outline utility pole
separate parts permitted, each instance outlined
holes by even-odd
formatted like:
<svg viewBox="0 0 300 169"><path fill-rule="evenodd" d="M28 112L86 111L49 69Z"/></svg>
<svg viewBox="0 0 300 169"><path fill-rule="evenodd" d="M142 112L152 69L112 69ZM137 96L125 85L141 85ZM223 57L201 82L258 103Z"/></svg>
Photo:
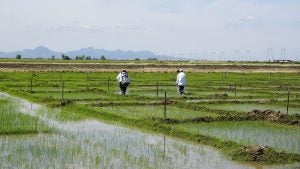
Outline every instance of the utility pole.
<svg viewBox="0 0 300 169"><path fill-rule="evenodd" d="M251 50L250 49L246 49L245 52L245 58L246 56L245 61L251 61Z"/></svg>
<svg viewBox="0 0 300 169"><path fill-rule="evenodd" d="M267 56L270 61L274 60L273 55L273 48L268 48L267 51Z"/></svg>
<svg viewBox="0 0 300 169"><path fill-rule="evenodd" d="M237 61L239 57L239 50L234 50L234 61Z"/></svg>
<svg viewBox="0 0 300 169"><path fill-rule="evenodd" d="M222 59L223 55L224 57L224 51L221 51L220 54L219 62L220 61L221 63Z"/></svg>
<svg viewBox="0 0 300 169"><path fill-rule="evenodd" d="M286 60L286 49L285 48L281 48L281 58L284 60Z"/></svg>

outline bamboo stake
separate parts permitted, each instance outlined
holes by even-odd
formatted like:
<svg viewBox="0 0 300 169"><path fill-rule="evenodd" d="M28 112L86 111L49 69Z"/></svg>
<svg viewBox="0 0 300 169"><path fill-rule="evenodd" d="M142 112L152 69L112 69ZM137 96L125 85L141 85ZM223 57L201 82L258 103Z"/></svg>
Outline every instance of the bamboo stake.
<svg viewBox="0 0 300 169"><path fill-rule="evenodd" d="M62 72L60 72L60 82L62 82Z"/></svg>
<svg viewBox="0 0 300 169"><path fill-rule="evenodd" d="M33 90L32 88L33 82L33 78L34 74L33 72L30 80L30 92L34 91Z"/></svg>
<svg viewBox="0 0 300 169"><path fill-rule="evenodd" d="M86 90L89 90L89 81L88 72L86 70Z"/></svg>
<svg viewBox="0 0 300 169"><path fill-rule="evenodd" d="M164 117L166 120L166 114L167 106L166 108L167 104L167 95L165 90L164 106Z"/></svg>
<svg viewBox="0 0 300 169"><path fill-rule="evenodd" d="M108 88L108 93L110 90L110 77L109 75L107 86Z"/></svg>
<svg viewBox="0 0 300 169"><path fill-rule="evenodd" d="M165 135L164 137L164 141L163 145L164 143L163 147L163 151L164 153L163 154L163 158L165 158L165 152L166 140Z"/></svg>
<svg viewBox="0 0 300 169"><path fill-rule="evenodd" d="M157 80L156 89L157 99L158 101L159 90L158 92L159 86L159 82Z"/></svg>
<svg viewBox="0 0 300 169"><path fill-rule="evenodd" d="M242 79L241 77L240 82L240 90L242 87L243 77Z"/></svg>
<svg viewBox="0 0 300 169"><path fill-rule="evenodd" d="M236 97L237 89L236 91L237 84L235 82L234 87L234 91L235 97L235 101L237 101Z"/></svg>
<svg viewBox="0 0 300 169"><path fill-rule="evenodd" d="M62 90L61 97L62 95L61 100L61 105L63 105L64 101L64 81L62 81Z"/></svg>
<svg viewBox="0 0 300 169"><path fill-rule="evenodd" d="M287 104L287 115L289 112L289 107L290 93L290 89L288 89L288 93Z"/></svg>

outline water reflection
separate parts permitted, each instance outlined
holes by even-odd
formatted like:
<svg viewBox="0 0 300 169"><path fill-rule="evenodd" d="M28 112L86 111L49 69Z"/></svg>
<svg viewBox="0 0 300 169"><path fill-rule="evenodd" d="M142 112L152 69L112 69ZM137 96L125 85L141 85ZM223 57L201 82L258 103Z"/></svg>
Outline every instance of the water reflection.
<svg viewBox="0 0 300 169"><path fill-rule="evenodd" d="M47 168L82 169L105 168L127 168L138 169L142 168L175 169L191 169L195 168L200 169L253 169L259 167L238 163L228 159L215 149L211 147L202 145L196 145L169 137L150 134L126 128L103 123L96 120L89 120L78 122L61 122L44 114L59 113L59 110L47 108L36 104L32 104L24 100L20 99L14 98L14 102L18 102L21 112L37 116L46 123L58 129L58 132L54 134L47 134L12 136L0 136L0 168L36 169ZM291 168L291 166L258 166L264 168Z"/></svg>

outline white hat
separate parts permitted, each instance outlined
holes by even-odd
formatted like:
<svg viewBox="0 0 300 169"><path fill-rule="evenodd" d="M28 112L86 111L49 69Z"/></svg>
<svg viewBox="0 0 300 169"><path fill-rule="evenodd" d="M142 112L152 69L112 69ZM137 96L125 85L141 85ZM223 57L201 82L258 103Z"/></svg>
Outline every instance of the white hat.
<svg viewBox="0 0 300 169"><path fill-rule="evenodd" d="M181 69L178 71L182 72L185 70Z"/></svg>

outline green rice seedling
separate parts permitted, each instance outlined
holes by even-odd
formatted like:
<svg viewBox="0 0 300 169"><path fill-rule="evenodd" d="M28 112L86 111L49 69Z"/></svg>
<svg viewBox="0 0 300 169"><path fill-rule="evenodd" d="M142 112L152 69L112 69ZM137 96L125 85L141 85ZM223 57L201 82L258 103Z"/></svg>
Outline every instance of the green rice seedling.
<svg viewBox="0 0 300 169"><path fill-rule="evenodd" d="M150 106L144 105L146 106L122 106L102 107L95 107L94 110L96 111L110 113L115 115L124 116L128 118L138 119L163 118L164 116L164 107L162 106ZM211 113L203 111L195 111L186 109L182 109L170 106L168 106L167 111L167 118L180 120L196 118L201 117L218 117L219 115L215 113Z"/></svg>
<svg viewBox="0 0 300 169"><path fill-rule="evenodd" d="M266 110L271 109L275 111L279 111L283 113L286 113L286 107L285 105L275 104L255 104L251 103L239 104L232 104L228 103L230 104L214 104L204 105L206 106L210 109L221 110L229 111L246 112L250 112L255 109L258 110ZM289 114L300 114L300 107L290 107L289 110Z"/></svg>
<svg viewBox="0 0 300 169"><path fill-rule="evenodd" d="M46 132L51 132L51 128L47 126L38 119L38 118L30 116L31 115L26 115L22 113L17 108L17 104L12 101L8 99L4 100L0 100L0 122L1 120L0 127L0 135L21 134L35 133Z"/></svg>
<svg viewBox="0 0 300 169"><path fill-rule="evenodd" d="M299 111L300 85L299 73L234 73L230 72L224 73L187 72L186 96L179 96L174 84L176 73L169 72L155 72L151 73L141 72L130 72L130 78L132 82L128 88L128 95L122 96L118 95L119 87L114 79L118 72L94 72L88 73L88 79L86 72L40 72L39 77L34 80L32 93L28 93L28 78L32 75L31 72L0 72L0 90L21 97L57 108L58 112L53 110L48 113L46 109L40 112L33 110L43 118L38 120L57 119L65 119L64 123L77 123L81 120L90 119L99 119L162 132L176 136L193 140L207 139L218 125L211 127L201 126L210 133L195 129L199 122L187 123L196 118L204 118L208 117L217 120L221 116L229 120L239 120L245 113L254 109L271 109L284 112L286 108L286 89L291 88L289 112L297 123ZM241 121L241 131L233 127L224 132L237 131L227 135L231 137L221 137L213 136L212 143L207 144L218 147L219 143L233 140L242 146L256 143L267 143L262 145L268 145L274 147L279 151L295 152L297 145L294 141L290 141L288 146L283 136L290 138L292 134L291 130L281 130L277 127L266 127L265 123L257 125L249 124L256 127L251 128L257 140L253 142L247 135L241 134L247 131ZM178 159L164 154L161 147L151 143L144 150L147 155L137 156L132 156L130 150L126 149L121 160L118 157L119 151L111 148L108 154L115 159L115 163L102 157L101 153L95 153L93 157L76 164L82 168L105 168L109 167L116 168L123 162L125 168L134 168L138 166L142 168L149 168L148 163L162 162L158 158L164 157L167 164ZM74 155L84 152L83 148L74 142L75 149L68 148L68 152L72 154L69 158L80 159L88 153L78 157ZM61 79L65 82L64 97L74 103L60 108L61 91ZM166 121L162 120L163 116L163 105L164 91L167 91L168 103L166 117L173 120ZM57 142L58 148L49 148L54 157L60 155L60 148L66 145L62 138ZM185 154L182 156L188 156L190 152L187 148L180 146L172 153ZM75 165L63 165L53 159L56 168L76 168ZM219 127L220 134L232 123ZM174 165L162 166L157 165L156 168L172 168ZM42 154L40 149L35 149L36 156ZM22 113L30 112L34 109L22 109ZM166 123L176 121L180 122L173 126ZM194 137L196 133L205 134L200 138ZM133 166L123 161L135 161ZM236 96L233 88L233 84L237 85ZM236 134L239 139L235 140L231 138ZM107 85L109 77L111 78L109 89ZM278 136L279 141L275 142L273 138ZM26 164L26 168L33 168L30 164ZM238 86L242 77L242 87ZM214 168L222 167L221 161L219 166L214 166ZM89 139L81 142L90 143ZM157 81L159 81L159 86L157 91ZM61 136L60 133L53 137ZM22 152L22 147L17 150ZM53 126L57 123L49 123ZM6 158L11 160L12 156ZM18 163L22 163L22 159Z"/></svg>
<svg viewBox="0 0 300 169"><path fill-rule="evenodd" d="M190 124L182 124L174 126L176 129L210 136L218 138L224 140L230 140L246 145L253 145L268 146L273 147L279 151L283 151L295 153L300 153L300 131L299 127L281 125L277 124L273 124L262 122L214 122L212 123Z"/></svg>
<svg viewBox="0 0 300 169"><path fill-rule="evenodd" d="M87 168L91 169L102 168L140 168L144 169L159 168L181 169L182 168L197 168L204 169L209 168L224 169L251 169L256 167L248 164L237 163L229 160L219 152L212 148L207 146L190 144L179 140L144 133L120 127L109 125L95 121L86 121L78 123L56 123L56 127L61 131L56 134L45 134L21 136L1 136L0 141L1 161L0 168L17 168L21 169L30 168L34 169L43 168L77 168ZM278 168L283 166L273 166L272 168ZM293 164L284 168L295 166Z"/></svg>

